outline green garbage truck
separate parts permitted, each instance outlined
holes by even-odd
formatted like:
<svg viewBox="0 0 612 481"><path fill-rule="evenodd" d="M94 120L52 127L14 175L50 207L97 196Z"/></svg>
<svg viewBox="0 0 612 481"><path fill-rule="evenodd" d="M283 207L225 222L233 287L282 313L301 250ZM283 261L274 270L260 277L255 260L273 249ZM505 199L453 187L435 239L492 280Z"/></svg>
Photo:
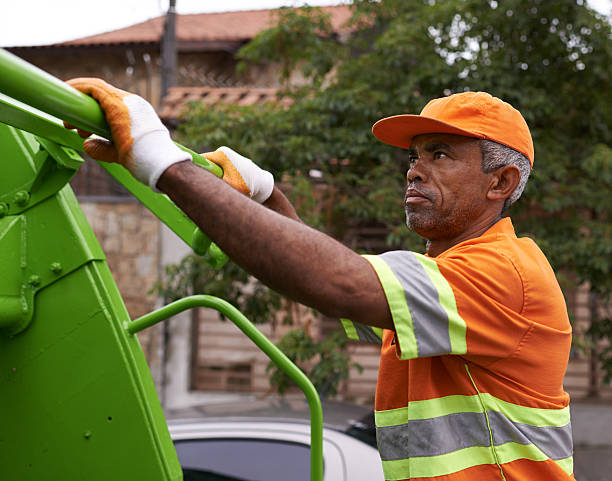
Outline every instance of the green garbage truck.
<svg viewBox="0 0 612 481"><path fill-rule="evenodd" d="M82 164L82 138L62 126L60 120L110 139L105 119L96 101L6 51L0 52L0 410L2 418L0 433L0 479L8 481L72 480L105 481L112 479L159 481L182 480L182 473L145 358L136 335L140 331L186 309L203 306L218 310L234 323L297 383L307 397L311 418L311 481L323 480L321 402L310 380L233 306L222 299L202 294L183 299L137 319L130 319L102 251L68 183ZM104 164L105 169L200 255L204 255L213 266L223 265L225 255L163 194L155 193L132 178L120 165ZM192 152L193 160L217 175L223 174L219 168Z"/></svg>

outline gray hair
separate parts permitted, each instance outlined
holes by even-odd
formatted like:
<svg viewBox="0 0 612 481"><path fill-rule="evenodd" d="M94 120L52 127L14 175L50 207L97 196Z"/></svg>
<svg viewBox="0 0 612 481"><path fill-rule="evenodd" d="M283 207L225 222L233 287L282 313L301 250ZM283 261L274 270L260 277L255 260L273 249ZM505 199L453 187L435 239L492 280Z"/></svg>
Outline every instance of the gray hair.
<svg viewBox="0 0 612 481"><path fill-rule="evenodd" d="M510 165L516 166L520 172L520 178L519 183L511 195L506 199L503 207L503 211L509 208L515 201L519 199L524 189L531 170L530 162L525 155L505 145L489 140L484 139L479 141L482 153L482 170L486 173L491 172L503 166Z"/></svg>

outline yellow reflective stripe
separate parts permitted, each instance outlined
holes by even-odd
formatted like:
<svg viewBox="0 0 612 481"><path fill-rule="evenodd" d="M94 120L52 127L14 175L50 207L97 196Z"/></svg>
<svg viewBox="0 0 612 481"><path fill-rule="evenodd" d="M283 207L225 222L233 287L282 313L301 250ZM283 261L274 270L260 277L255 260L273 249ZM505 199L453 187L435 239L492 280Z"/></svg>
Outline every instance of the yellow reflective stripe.
<svg viewBox="0 0 612 481"><path fill-rule="evenodd" d="M409 402L408 406L394 409L375 412L376 427L383 427L396 425L405 423L410 420L427 419L452 414L466 412L482 412L477 396L458 395L454 395L434 399Z"/></svg>
<svg viewBox="0 0 612 481"><path fill-rule="evenodd" d="M408 415L409 411L408 407L403 407L401 408L391 409L389 410L375 411L375 423L376 427L382 427L393 426L406 423L410 420Z"/></svg>
<svg viewBox="0 0 612 481"><path fill-rule="evenodd" d="M383 329L365 325L360 323L357 323L347 319L341 319L343 326L348 337L355 340L372 343L380 345L382 344L382 339Z"/></svg>
<svg viewBox="0 0 612 481"><path fill-rule="evenodd" d="M465 395L454 395L430 400L414 401L409 404L410 408L410 415L411 419L424 419L442 416L450 414L465 412L482 412L480 404L476 395L469 396Z"/></svg>
<svg viewBox="0 0 612 481"><path fill-rule="evenodd" d="M482 412L478 395L466 396L460 394L427 400L412 401L405 407L375 412L376 425L380 427L391 426L405 423L411 420L433 418L450 414L466 412ZM570 415L569 406L559 409L534 408L522 406L510 403L497 398L488 393L481 393L481 398L485 404L487 410L501 412L511 421L539 427L553 426L560 427L567 425L570 421Z"/></svg>
<svg viewBox="0 0 612 481"><path fill-rule="evenodd" d="M481 393L481 397L485 402L487 409L501 412L512 421L539 427L544 427L548 426L561 427L567 425L570 421L570 410L569 405L564 408L557 409L551 408L536 408L523 406L507 402L497 398L488 393Z"/></svg>
<svg viewBox="0 0 612 481"><path fill-rule="evenodd" d="M545 461L551 459L533 444L525 445L514 443L507 443L502 445L496 446L496 449L502 464L508 463L520 459L528 459L534 461ZM557 461L553 460L562 470L568 474L572 474L573 470L573 456Z"/></svg>
<svg viewBox="0 0 612 481"><path fill-rule="evenodd" d="M457 308L456 301L453 290L448 282L440 272L437 263L432 259L420 254L415 253L415 257L421 264L438 292L439 302L448 315L449 334L451 345L451 353L456 354L463 354L467 353L466 329L466 324L459 314Z"/></svg>
<svg viewBox="0 0 612 481"><path fill-rule="evenodd" d="M573 474L573 456L564 459L558 460L553 460L561 469L569 475Z"/></svg>
<svg viewBox="0 0 612 481"><path fill-rule="evenodd" d="M353 322L347 319L340 319L341 322L346 334L349 339L356 340L360 340Z"/></svg>
<svg viewBox="0 0 612 481"><path fill-rule="evenodd" d="M414 332L412 316L407 304L403 288L387 264L377 256L369 255L362 256L372 265L378 276L384 291L387 300L394 324L397 336L400 340L400 344L402 347L402 358L414 358L418 356L418 351L417 344Z"/></svg>
<svg viewBox="0 0 612 481"><path fill-rule="evenodd" d="M497 469L490 447L470 447L439 456L414 457L414 458L382 462L385 479L389 481L396 481L411 478L443 476L476 466L488 464ZM523 445L511 442L496 447L502 465L520 459L526 459L534 461L545 461L549 458L533 444ZM569 457L555 462L568 474L573 473L573 458Z"/></svg>
<svg viewBox="0 0 612 481"><path fill-rule="evenodd" d="M446 475L478 465L487 464L495 464L490 447L471 447L452 452L444 455L420 457L382 462L384 474L387 481L396 481L411 478L430 477Z"/></svg>
<svg viewBox="0 0 612 481"><path fill-rule="evenodd" d="M495 448L501 464L505 464L520 459L527 459L535 461L544 461L550 458L538 448L534 444L525 445L511 442L500 445L496 445Z"/></svg>

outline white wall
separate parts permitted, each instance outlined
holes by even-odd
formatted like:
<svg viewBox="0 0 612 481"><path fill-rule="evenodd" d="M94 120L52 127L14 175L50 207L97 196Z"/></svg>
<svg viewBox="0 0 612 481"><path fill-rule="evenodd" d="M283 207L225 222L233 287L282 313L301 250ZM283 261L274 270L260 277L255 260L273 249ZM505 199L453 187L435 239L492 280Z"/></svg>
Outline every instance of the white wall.
<svg viewBox="0 0 612 481"><path fill-rule="evenodd" d="M250 394L230 393L210 393L190 390L191 330L191 317L190 312L186 311L166 321L168 328L168 343L164 346L162 341L162 350L165 350L165 385L161 385L161 378L157 385L158 393L164 409L168 410L185 408L203 403L224 402L237 399L254 397ZM160 273L167 264L177 264L185 256L191 252L190 248L166 226L162 223L160 239ZM211 315L216 316L215 312L203 311L202 315Z"/></svg>

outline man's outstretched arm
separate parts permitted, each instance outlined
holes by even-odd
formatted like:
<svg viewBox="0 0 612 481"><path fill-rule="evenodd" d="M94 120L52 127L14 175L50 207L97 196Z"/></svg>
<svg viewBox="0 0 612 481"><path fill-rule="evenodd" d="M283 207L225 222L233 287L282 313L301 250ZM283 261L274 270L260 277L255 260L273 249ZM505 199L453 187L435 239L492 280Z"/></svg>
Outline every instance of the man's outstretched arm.
<svg viewBox="0 0 612 481"><path fill-rule="evenodd" d="M376 274L368 262L357 254L332 238L295 220L279 214L252 201L192 162L187 161L171 165L159 178L157 187L165 193L234 261L267 285L290 298L314 308L331 317L346 317L358 322L379 327L393 328L390 313L385 296Z"/></svg>
<svg viewBox="0 0 612 481"><path fill-rule="evenodd" d="M89 139L84 142L84 149L93 158L104 161L121 163L136 178L154 190L161 189L222 249L236 262L257 278L281 293L333 317L343 317L377 327L392 327L391 317L383 290L373 269L367 261L335 240L299 222L295 210L274 184L272 174L259 168L248 159L226 147L203 155L223 167L223 181L191 162L190 156L176 146L150 104L140 97L118 89L100 79L78 78L67 83L97 100L105 114L113 140ZM80 135L87 137L88 133L80 131Z"/></svg>
<svg viewBox="0 0 612 481"><path fill-rule="evenodd" d="M275 186L270 196L262 205L280 214L297 221L302 222L298 215L294 207L285 196L281 190L276 186Z"/></svg>

